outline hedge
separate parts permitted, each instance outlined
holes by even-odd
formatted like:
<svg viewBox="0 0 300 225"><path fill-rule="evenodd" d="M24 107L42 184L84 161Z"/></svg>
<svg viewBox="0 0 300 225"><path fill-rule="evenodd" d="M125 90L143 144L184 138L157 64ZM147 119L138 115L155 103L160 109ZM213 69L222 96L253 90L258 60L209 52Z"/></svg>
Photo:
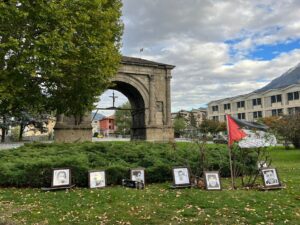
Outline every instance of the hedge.
<svg viewBox="0 0 300 225"><path fill-rule="evenodd" d="M49 187L51 183L51 175L52 168L59 168L68 167L72 169L72 175L73 183L81 187L88 187L88 171L97 169L106 170L107 174L107 182L109 185L120 184L123 178L129 178L129 174L130 168L143 167L146 169L146 182L150 183L163 182L172 180L172 168L176 166L189 166L193 174L201 175L199 159L199 150L195 144L179 143L175 145L167 144L150 143L142 142L111 142L95 143L88 142L80 144L76 143L72 144L42 144L40 143L28 144L17 149L0 151L0 186L5 187ZM221 176L229 176L228 152L225 145L207 145L206 157L208 169L213 170L220 170ZM253 162L253 166L257 163Z"/></svg>

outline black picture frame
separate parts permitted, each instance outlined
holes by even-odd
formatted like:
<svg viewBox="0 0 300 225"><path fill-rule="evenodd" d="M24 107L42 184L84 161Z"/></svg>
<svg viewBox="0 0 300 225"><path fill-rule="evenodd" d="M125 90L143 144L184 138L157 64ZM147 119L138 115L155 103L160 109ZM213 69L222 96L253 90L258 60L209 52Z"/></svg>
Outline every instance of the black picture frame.
<svg viewBox="0 0 300 225"><path fill-rule="evenodd" d="M222 189L222 187L220 175L219 171L204 171L204 175L203 173L205 185L206 190L213 191L221 191ZM209 174L212 178L213 177L217 178L215 180L217 181L211 181L207 180L210 178L208 178ZM211 182L217 182L216 185L212 185Z"/></svg>
<svg viewBox="0 0 300 225"><path fill-rule="evenodd" d="M107 180L106 171L104 170L90 170L88 173L88 185L90 189L94 189L103 188L107 187ZM93 185L92 182L94 179L91 179L91 176L96 173L103 173L104 175L104 186L102 183L101 185L99 184Z"/></svg>
<svg viewBox="0 0 300 225"><path fill-rule="evenodd" d="M265 188L280 187L281 187L281 184L280 179L278 175L278 172L276 168L262 168L261 171L261 173L264 185ZM272 176L270 172L272 172L273 175ZM267 174L268 173L270 174Z"/></svg>
<svg viewBox="0 0 300 225"><path fill-rule="evenodd" d="M143 177L143 179L142 179L144 186L146 183L146 179L145 168L132 168L134 169L130 169L130 180L135 181L141 182L137 179L134 179L133 173L136 171L142 172L141 173Z"/></svg>
<svg viewBox="0 0 300 225"><path fill-rule="evenodd" d="M53 168L52 171L52 175L51 186L52 188L61 187L69 187L73 184L71 184L72 176L71 169L69 168ZM63 177L58 179L59 175L60 176L59 174L64 174L65 172L65 180L64 182ZM61 175L62 176L64 175Z"/></svg>
<svg viewBox="0 0 300 225"><path fill-rule="evenodd" d="M191 186L191 182L190 171L189 167L180 166L178 167L174 167L172 168L173 182L173 186L176 187L187 187ZM181 175L179 175L179 171L182 171Z"/></svg>

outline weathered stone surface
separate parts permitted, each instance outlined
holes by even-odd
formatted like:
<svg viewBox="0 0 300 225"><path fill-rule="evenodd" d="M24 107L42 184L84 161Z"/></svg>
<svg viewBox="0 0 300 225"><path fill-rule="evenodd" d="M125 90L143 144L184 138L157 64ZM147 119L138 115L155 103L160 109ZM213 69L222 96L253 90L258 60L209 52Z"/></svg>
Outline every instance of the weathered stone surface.
<svg viewBox="0 0 300 225"><path fill-rule="evenodd" d="M171 70L175 67L173 66L136 58L128 57L123 57L123 59L119 70L116 76L112 79L113 85L111 88L121 92L127 97L132 107L132 126L131 139L134 140L160 141L164 142L174 140L171 118L171 107L170 88ZM74 126L73 120L67 117L61 116L55 128L55 140L59 142L63 142L84 141L92 139L91 124L91 118L88 117L84 118L83 123L79 126Z"/></svg>

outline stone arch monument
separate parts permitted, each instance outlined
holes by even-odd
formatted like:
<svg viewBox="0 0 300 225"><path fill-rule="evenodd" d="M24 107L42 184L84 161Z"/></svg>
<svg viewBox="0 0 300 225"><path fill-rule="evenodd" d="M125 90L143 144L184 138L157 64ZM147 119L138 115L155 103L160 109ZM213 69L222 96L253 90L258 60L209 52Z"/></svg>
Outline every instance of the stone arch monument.
<svg viewBox="0 0 300 225"><path fill-rule="evenodd" d="M171 117L171 108L170 89L171 71L175 66L150 61L138 58L128 57L123 56L118 73L112 80L113 86L109 88L116 90L124 94L128 99L132 108L132 116L131 139L134 140L161 141L169 141L174 139ZM74 119L60 115L57 118L57 122L55 126L55 140L59 142L90 141L92 137L91 119L90 114L85 117L80 125L75 126Z"/></svg>

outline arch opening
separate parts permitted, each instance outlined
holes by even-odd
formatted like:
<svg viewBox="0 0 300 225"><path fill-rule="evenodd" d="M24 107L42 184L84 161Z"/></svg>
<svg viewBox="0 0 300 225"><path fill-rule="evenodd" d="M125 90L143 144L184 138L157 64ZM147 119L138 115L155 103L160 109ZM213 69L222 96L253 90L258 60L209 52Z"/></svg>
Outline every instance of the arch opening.
<svg viewBox="0 0 300 225"><path fill-rule="evenodd" d="M128 129L130 126L130 136L131 140L146 140L146 119L145 121L146 115L145 110L146 110L144 98L138 89L132 85L123 81L113 81L111 87L99 98L101 99L98 105L103 112L101 113L107 112L106 115L110 115L115 114L114 120L116 124L117 116L115 110L125 110L115 106L119 104L114 105L115 99L123 101L123 105L128 101L131 107L126 107L127 112L127 116L131 117L131 126L127 125ZM112 95L112 91L116 91L119 95L118 94L114 96L110 96L109 104L107 100L109 91ZM103 107L108 104L109 108ZM116 130L120 132L117 125ZM100 98L104 97L104 101ZM111 102L113 98L113 104Z"/></svg>
<svg viewBox="0 0 300 225"><path fill-rule="evenodd" d="M114 85L109 88L120 92L127 97L129 102L130 102L131 108L132 125L131 126L131 140L146 140L146 131L145 112L146 108L145 106L145 102L140 92L134 87L130 84L120 81L114 81L113 83Z"/></svg>

